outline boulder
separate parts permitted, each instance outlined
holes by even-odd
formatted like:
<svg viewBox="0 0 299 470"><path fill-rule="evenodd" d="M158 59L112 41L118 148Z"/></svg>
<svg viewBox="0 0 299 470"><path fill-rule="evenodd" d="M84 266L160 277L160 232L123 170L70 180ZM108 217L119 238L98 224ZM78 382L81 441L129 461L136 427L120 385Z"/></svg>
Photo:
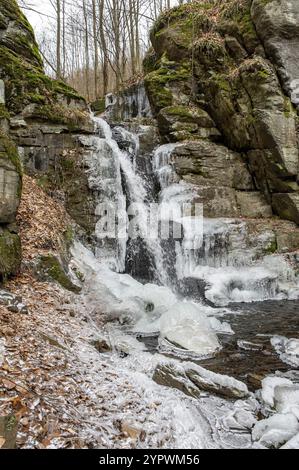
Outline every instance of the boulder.
<svg viewBox="0 0 299 470"><path fill-rule="evenodd" d="M284 193L282 194L273 194L272 201L273 208L274 212L280 216L281 218L296 222L297 225L299 225L299 193Z"/></svg>
<svg viewBox="0 0 299 470"><path fill-rule="evenodd" d="M295 105L299 104L298 84L299 42L299 4L297 0L282 0L278 1L272 0L266 2L263 0L253 0L251 12L253 20L259 36L262 40L267 54L275 64L282 83L286 92L292 100Z"/></svg>
<svg viewBox="0 0 299 470"><path fill-rule="evenodd" d="M254 218L270 218L273 214L271 206L267 202L264 196L259 192L239 192L239 190L236 194L237 199L237 203L240 209L240 212L243 217Z"/></svg>
<svg viewBox="0 0 299 470"><path fill-rule="evenodd" d="M209 393L221 396L227 398L235 399L242 398L249 396L247 386L243 383L231 377L218 374L205 369L193 363L184 363L180 364L175 362L161 363L156 368L153 377L154 381L161 385L177 388L187 395L198 398L204 393Z"/></svg>
<svg viewBox="0 0 299 470"><path fill-rule="evenodd" d="M7 229L2 230L0 226L0 279L6 278L8 276L12 274L16 274L20 268L21 260L21 244L20 239L18 235L14 233L10 233Z"/></svg>
<svg viewBox="0 0 299 470"><path fill-rule="evenodd" d="M0 132L0 224L6 224L14 222L18 206L20 201L21 187L21 168L17 150L14 145L8 137Z"/></svg>

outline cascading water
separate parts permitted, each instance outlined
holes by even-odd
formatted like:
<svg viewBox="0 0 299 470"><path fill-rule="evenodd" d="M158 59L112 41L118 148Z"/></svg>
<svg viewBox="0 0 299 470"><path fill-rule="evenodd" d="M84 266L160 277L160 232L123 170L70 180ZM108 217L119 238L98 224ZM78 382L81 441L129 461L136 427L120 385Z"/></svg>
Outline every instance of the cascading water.
<svg viewBox="0 0 299 470"><path fill-rule="evenodd" d="M203 227L199 222L191 225L191 230L188 224L189 218L180 220L183 226L184 236L182 242L176 241L176 276L182 292L191 291L187 288L191 280L201 282L205 287L205 298L217 305L226 305L231 302L248 302L272 299L279 299L298 298L298 281L295 272L282 255L267 255L265 247L273 245L273 233L265 232L255 238L255 243L248 244L248 230L245 222L233 219L203 219ZM188 202L192 204L196 191L192 185L183 182L177 183L177 176L172 161L172 153L178 144L160 146L154 153L153 162L155 173L161 188L160 201L170 207L174 204L182 205ZM195 282L195 290L198 294L199 284Z"/></svg>
<svg viewBox="0 0 299 470"><path fill-rule="evenodd" d="M163 253L160 241L151 230L158 224L157 220L150 220L150 200L145 179L140 176L136 170L136 159L139 148L138 136L120 127L116 127L113 131L105 120L98 118L94 118L96 134L89 143L86 136L82 141L92 149L87 158L89 165L88 175L90 187L99 191L99 206L107 205L108 209L114 205L116 209L112 215L123 214L125 208L129 205L133 219L125 231L121 230L122 236L114 243L110 241L114 239L108 235L102 238L102 231L100 238L98 227L96 227L96 235L100 242L97 248L97 257L101 259L105 258L110 266L118 272L124 272L126 268L126 248L128 237L142 240L152 264L155 282L164 285L168 285L168 276L163 264ZM123 151L117 142L113 137L113 132L121 136ZM97 216L103 215L97 208ZM102 230L102 221L98 222ZM124 184L121 183L123 174Z"/></svg>
<svg viewBox="0 0 299 470"><path fill-rule="evenodd" d="M158 147L153 153L151 165L139 166L139 136L120 126L111 129L105 120L94 117L96 136L82 138L88 150L86 158L90 187L97 191L99 204L116 205L117 210L126 208L129 212L122 238L98 237L96 260L81 246L77 245L75 255L81 270L86 273L87 267L93 271L92 283L89 287L89 294L103 313L120 318L123 323L130 325L131 331L149 335L158 334L175 344L199 354L210 354L220 348L215 331L223 331L227 328L213 318L218 309L209 307L201 301L205 299L217 305L226 305L233 301L250 301L274 298L292 298L298 291L294 272L286 261L280 256L263 256L264 247L273 242L271 233L264 233L255 239L255 243L249 244L246 222L238 220L216 219L203 219L202 212L194 216L194 202L197 193L194 186L178 179L172 160L172 155L178 144L169 144ZM181 228L182 236L162 239L162 226L165 221L173 223L172 229ZM145 272L153 271L153 276L148 278L140 275L141 265ZM159 194L152 194L155 178L160 188ZM158 201L152 220L151 204ZM137 270L132 269L132 259L137 266ZM146 279L153 283L146 285Z"/></svg>

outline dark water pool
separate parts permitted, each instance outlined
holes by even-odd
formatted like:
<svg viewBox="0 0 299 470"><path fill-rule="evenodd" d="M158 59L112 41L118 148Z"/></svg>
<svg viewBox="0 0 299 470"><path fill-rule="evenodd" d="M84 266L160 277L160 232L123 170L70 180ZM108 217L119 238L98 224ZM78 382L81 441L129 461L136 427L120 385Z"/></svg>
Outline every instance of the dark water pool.
<svg viewBox="0 0 299 470"><path fill-rule="evenodd" d="M281 360L271 345L270 340L272 336L277 335L299 339L299 301L268 301L248 304L233 304L229 307L232 312L218 318L229 323L236 335L218 335L222 345L222 350L212 358L196 362L204 367L215 372L232 376L247 383L251 391L260 388L260 381L266 376L277 371L286 372L292 368ZM156 352L158 345L157 338L140 338L150 352ZM245 347L251 348L245 351L242 342L254 343L253 349L245 343Z"/></svg>

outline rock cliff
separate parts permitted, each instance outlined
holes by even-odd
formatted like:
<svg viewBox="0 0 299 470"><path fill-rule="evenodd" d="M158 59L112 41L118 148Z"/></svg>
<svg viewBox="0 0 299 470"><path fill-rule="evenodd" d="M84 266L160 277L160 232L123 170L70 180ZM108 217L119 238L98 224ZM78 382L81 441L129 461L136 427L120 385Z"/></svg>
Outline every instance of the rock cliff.
<svg viewBox="0 0 299 470"><path fill-rule="evenodd" d="M299 10L297 1L271 0L212 0L182 5L163 14L151 31L152 48L148 53L144 63L146 73L145 82L154 114L157 118L161 133L167 141L183 141L183 145L176 154L175 163L178 172L184 180L195 182L199 185L199 197L206 205L207 216L234 216L249 216L269 218L274 214L299 224L298 148L297 114L298 98L295 91L298 87L299 65L298 38Z"/></svg>
<svg viewBox="0 0 299 470"><path fill-rule="evenodd" d="M0 207L0 278L14 273L19 269L21 258L21 249L15 221L17 209L20 201L22 172L24 171L37 179L38 184L64 200L67 208L75 220L88 231L94 210L89 210L88 202L82 198L78 201L78 184L82 193L87 186L87 180L81 171L76 171L78 162L82 165L81 146L77 135L83 133L92 133L94 129L85 100L63 82L49 78L44 72L42 59L31 27L26 18L20 10L15 0L3 0L1 4L0 19L0 192L1 196Z"/></svg>

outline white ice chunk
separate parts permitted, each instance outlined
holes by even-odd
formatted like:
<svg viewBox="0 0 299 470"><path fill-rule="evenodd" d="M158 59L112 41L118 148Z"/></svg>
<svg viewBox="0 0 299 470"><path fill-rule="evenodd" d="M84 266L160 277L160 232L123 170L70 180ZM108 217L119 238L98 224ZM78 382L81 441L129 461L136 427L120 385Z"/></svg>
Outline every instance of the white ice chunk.
<svg viewBox="0 0 299 470"><path fill-rule="evenodd" d="M220 347L216 334L211 329L209 321L202 310L200 306L187 302L180 302L169 309L160 319L160 328L161 336L168 339L171 342L196 353L206 355L213 353Z"/></svg>
<svg viewBox="0 0 299 470"><path fill-rule="evenodd" d="M274 407L274 403L275 389L278 386L291 386L293 385L291 381L285 378L270 376L265 378L262 382L262 388L261 395L263 402L267 405L272 408Z"/></svg>
<svg viewBox="0 0 299 470"><path fill-rule="evenodd" d="M286 444L281 447L281 449L299 449L299 432L298 434L289 440Z"/></svg>
<svg viewBox="0 0 299 470"><path fill-rule="evenodd" d="M293 339L295 338L290 339L280 336L274 336L271 340L271 344L279 355L282 361L294 367L299 367L299 339Z"/></svg>
<svg viewBox="0 0 299 470"><path fill-rule="evenodd" d="M299 421L299 385L293 385L291 386L279 386L275 387L274 396L275 407L278 412L283 413L293 413Z"/></svg>
<svg viewBox="0 0 299 470"><path fill-rule="evenodd" d="M297 418L292 414L276 414L266 419L261 421L256 424L253 430L252 435L253 441L258 441L262 445L269 448L278 448L284 444L288 441L299 432L299 424Z"/></svg>

